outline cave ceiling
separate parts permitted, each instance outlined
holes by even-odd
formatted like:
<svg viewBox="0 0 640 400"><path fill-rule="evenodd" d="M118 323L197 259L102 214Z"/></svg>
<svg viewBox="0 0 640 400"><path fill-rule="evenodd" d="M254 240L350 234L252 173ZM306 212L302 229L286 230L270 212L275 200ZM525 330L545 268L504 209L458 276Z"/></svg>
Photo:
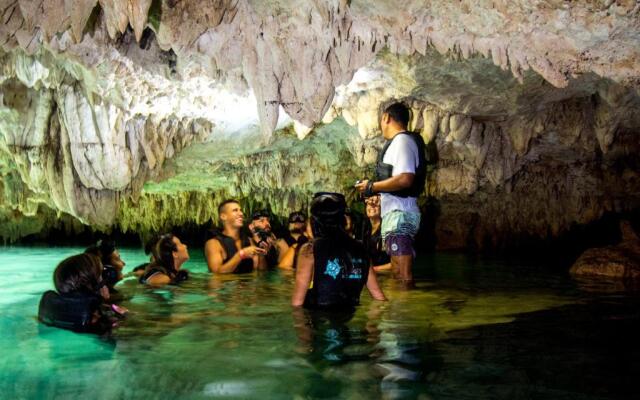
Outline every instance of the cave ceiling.
<svg viewBox="0 0 640 400"><path fill-rule="evenodd" d="M412 128L437 147L438 157L427 197L440 199L445 216L487 220L502 212L504 220L474 229L477 237L503 229L542 235L561 231L574 222L589 222L605 212L635 208L639 189L633 158L640 124L640 5L635 1L407 1L400 4L391 1L247 0L180 1L176 0L19 0L0 0L0 204L1 237L12 239L42 230L56 219L70 219L102 229L155 230L188 222L204 223L215 216L215 203L227 195L241 198L251 206L268 204L278 215L305 206L310 193L321 189L346 191L352 180L368 172L381 144L378 126L380 107L395 98L412 105ZM558 191L566 195L562 203L543 211L523 203L528 197L523 186L529 180L542 187L536 201L549 203ZM573 170L561 178L543 171ZM452 227L451 237L465 236ZM520 223L522 219L537 219L542 222ZM171 207L188 209L171 213Z"/></svg>

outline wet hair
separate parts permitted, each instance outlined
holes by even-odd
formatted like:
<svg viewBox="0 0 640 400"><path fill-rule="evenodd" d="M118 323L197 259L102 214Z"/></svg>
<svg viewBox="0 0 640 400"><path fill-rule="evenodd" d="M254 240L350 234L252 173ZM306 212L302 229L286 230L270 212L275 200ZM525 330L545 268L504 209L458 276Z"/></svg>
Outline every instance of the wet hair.
<svg viewBox="0 0 640 400"><path fill-rule="evenodd" d="M263 209L261 210L255 211L252 215L252 220L257 220L264 217L270 219L271 217L271 215L269 211L265 209Z"/></svg>
<svg viewBox="0 0 640 400"><path fill-rule="evenodd" d="M99 240L95 245L88 247L85 251L85 253L94 255L99 258L103 265L111 265L111 258L112 254L116 251L116 245L114 241L107 239L103 240Z"/></svg>
<svg viewBox="0 0 640 400"><path fill-rule="evenodd" d="M239 201L238 201L234 199L226 199L228 200L224 200L218 207L218 215L220 215L223 211L226 205L229 204L233 203L240 204Z"/></svg>
<svg viewBox="0 0 640 400"><path fill-rule="evenodd" d="M389 117L406 128L408 125L410 118L410 114L409 110L405 104L397 102L388 106L384 111L384 113L389 115Z"/></svg>
<svg viewBox="0 0 640 400"><path fill-rule="evenodd" d="M144 247L144 251L145 255L149 255L153 252L153 248L158 241L160 237L161 236L157 234L153 234L150 238L145 244Z"/></svg>
<svg viewBox="0 0 640 400"><path fill-rule="evenodd" d="M177 251L177 246L173 240L175 235L169 234L164 234L159 237L152 250L152 254L154 257L153 265L164 269L169 276L173 277L177 272L175 268L175 263L173 253Z"/></svg>
<svg viewBox="0 0 640 400"><path fill-rule="evenodd" d="M101 285L101 280L102 266L98 257L92 254L84 253L68 257L59 263L54 272L54 285L59 294L68 294L76 292L91 294L97 293Z"/></svg>
<svg viewBox="0 0 640 400"><path fill-rule="evenodd" d="M338 193L322 192L315 194L311 204L311 210L312 230L314 237L318 238L327 237L341 237L346 235L345 229L346 223L345 213L346 209L346 202L344 196Z"/></svg>

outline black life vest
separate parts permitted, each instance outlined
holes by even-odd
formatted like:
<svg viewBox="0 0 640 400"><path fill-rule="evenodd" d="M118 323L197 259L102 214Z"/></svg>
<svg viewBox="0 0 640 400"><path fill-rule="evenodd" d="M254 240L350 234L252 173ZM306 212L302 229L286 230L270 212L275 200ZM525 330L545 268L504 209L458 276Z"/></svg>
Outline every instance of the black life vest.
<svg viewBox="0 0 640 400"><path fill-rule="evenodd" d="M297 243L297 241L290 233L287 233L283 238L283 239L287 244L290 248L293 244Z"/></svg>
<svg viewBox="0 0 640 400"><path fill-rule="evenodd" d="M314 264L313 284L306 294L304 306L308 308L335 310L345 310L359 305L360 294L367 281L369 270L369 260L365 249L362 244L346 236L338 239L317 238L313 242Z"/></svg>
<svg viewBox="0 0 640 400"><path fill-rule="evenodd" d="M399 191L387 192L398 197L419 197L422 193L425 186L427 175L426 150L426 146L423 139L419 134L405 131L398 133L392 140L387 140L384 146L378 156L375 175L375 181L380 181L392 177L393 165L383 163L384 156L392 142L400 135L407 135L415 141L418 149L419 162L415 172L415 176L412 185L408 188L403 189Z"/></svg>
<svg viewBox="0 0 640 400"><path fill-rule="evenodd" d="M158 273L161 273L171 277L164 269L165 268L159 268L150 263L145 270L143 275L140 277L139 282L142 284L146 284L148 279L152 276Z"/></svg>
<svg viewBox="0 0 640 400"><path fill-rule="evenodd" d="M189 276L189 272L186 270L180 270L175 273L170 273L164 268L155 264L149 263L146 268L144 274L140 277L139 282L142 284L147 284L147 280L152 276L158 273L166 274L171 280L170 284L176 284L181 282L187 280Z"/></svg>
<svg viewBox="0 0 640 400"><path fill-rule="evenodd" d="M229 261L238 251L235 243L235 239L225 235L221 232L217 230L210 230L206 240L217 239L224 249L227 257L223 260L223 264ZM253 258L247 258L242 260L233 272L234 274L248 273L252 272L254 268ZM242 247L252 246L250 240L245 234L241 238Z"/></svg>
<svg viewBox="0 0 640 400"><path fill-rule="evenodd" d="M93 331L95 327L92 322L94 318L94 314L99 311L102 301L97 295L78 293L62 295L50 290L43 294L39 303L38 320L44 324L77 332L86 332Z"/></svg>

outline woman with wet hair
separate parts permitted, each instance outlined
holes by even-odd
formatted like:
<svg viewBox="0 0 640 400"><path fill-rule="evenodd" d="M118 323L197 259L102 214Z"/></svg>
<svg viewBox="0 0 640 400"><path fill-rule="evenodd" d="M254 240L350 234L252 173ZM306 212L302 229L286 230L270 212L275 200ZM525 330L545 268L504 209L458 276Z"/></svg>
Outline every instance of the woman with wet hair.
<svg viewBox="0 0 640 400"><path fill-rule="evenodd" d="M346 219L345 215L346 205L344 197L339 193L323 193L315 194L311 204L311 226L313 233L313 241L304 245L301 249L298 260L294 292L292 298L292 305L313 309L332 311L351 311L358 305L361 291L365 285L373 298L382 301L387 300L378 284L375 273L371 267L369 258L364 246L345 231Z"/></svg>
<svg viewBox="0 0 640 400"><path fill-rule="evenodd" d="M153 248L159 239L159 235L155 234L144 244L144 251L145 255L149 256L149 262L147 262L140 264L133 269L131 273L134 276L139 280L144 274L146 269L149 265L155 261L153 254Z"/></svg>
<svg viewBox="0 0 640 400"><path fill-rule="evenodd" d="M141 283L153 286L162 286L168 284L181 282L188 278L188 270L181 270L181 266L189 259L187 245L183 244L178 237L171 234L165 234L160 236L155 244L152 248L152 257L154 261L147 266L143 275L140 279Z"/></svg>
<svg viewBox="0 0 640 400"><path fill-rule="evenodd" d="M102 279L103 268L99 259L91 254L84 253L69 257L61 262L55 269L53 278L56 291L46 291L40 300L38 318L44 324L78 332L102 333L110 329L116 322L115 313L111 311L111 307L105 303L108 293Z"/></svg>

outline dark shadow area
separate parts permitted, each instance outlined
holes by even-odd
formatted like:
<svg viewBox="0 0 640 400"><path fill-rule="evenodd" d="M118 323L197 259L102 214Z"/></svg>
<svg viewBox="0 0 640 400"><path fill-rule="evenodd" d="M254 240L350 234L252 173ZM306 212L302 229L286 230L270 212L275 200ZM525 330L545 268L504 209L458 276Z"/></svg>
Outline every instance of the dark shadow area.
<svg viewBox="0 0 640 400"><path fill-rule="evenodd" d="M636 397L637 378L640 374L640 348L636 345L640 332L640 297L622 299L613 296L592 300L584 304L571 305L520 315L511 323L482 326L451 332L448 338L438 342L435 346L444 357L443 368L427 377L430 393L441 398L547 399L627 399Z"/></svg>
<svg viewBox="0 0 640 400"><path fill-rule="evenodd" d="M566 232L555 238L542 239L527 237L514 237L509 246L495 250L486 250L485 253L491 253L502 256L508 259L516 259L525 257L535 262L544 262L559 266L570 267L583 252L590 248L601 247L618 244L621 240L621 235L619 227L621 219L630 221L635 231L640 233L640 209L624 213L605 213L602 218L587 224L575 224Z"/></svg>

